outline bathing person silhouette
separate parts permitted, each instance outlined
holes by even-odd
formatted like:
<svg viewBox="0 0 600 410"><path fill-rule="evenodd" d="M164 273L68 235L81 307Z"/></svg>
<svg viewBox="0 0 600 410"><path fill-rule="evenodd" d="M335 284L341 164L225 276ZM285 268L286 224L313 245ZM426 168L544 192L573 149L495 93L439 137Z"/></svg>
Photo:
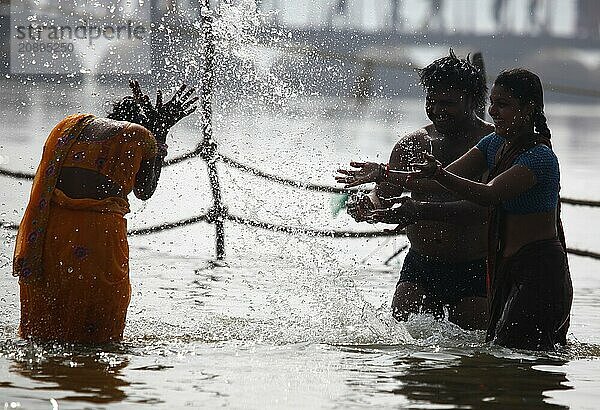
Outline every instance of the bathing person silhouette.
<svg viewBox="0 0 600 410"><path fill-rule="evenodd" d="M130 211L127 196L131 191L142 200L148 200L155 192L166 153L166 135L172 126L195 110L196 97L190 98L193 92L182 85L171 100L163 104L160 89L154 107L135 81L131 81L134 96L129 96L114 104L113 111L105 119L88 114L71 115L60 121L51 132L44 146L42 157L35 176L28 204L17 235L12 274L19 277L21 306L20 335L25 338L71 342L100 343L121 340L131 293L125 214Z"/></svg>
<svg viewBox="0 0 600 410"><path fill-rule="evenodd" d="M536 74L524 69L512 69L501 73L495 81L490 96L489 113L495 123L495 131L484 138L465 154L445 168L432 154L424 154L424 163L414 165L418 170L410 175L415 178L427 178L468 201L491 208L488 230L487 274L488 294L490 301L490 318L487 330L487 340L506 347L542 350L552 349L557 343L565 344L572 301L572 288L561 221L559 195L560 183L559 162L550 145L551 135L544 112L543 91L540 79ZM402 200L409 206L376 210L370 214L371 220L388 222L402 220L403 225L424 217L430 219L444 219L443 212L419 209L428 204L417 204L411 200ZM477 182L476 177L489 172L485 183Z"/></svg>
<svg viewBox="0 0 600 410"><path fill-rule="evenodd" d="M412 197L418 201L451 202L456 210L443 221L421 220L407 227L407 236L410 242L410 248L403 264L392 302L393 316L399 320L406 320L410 313L428 312L442 318L445 308L449 309L449 320L467 329L483 329L487 322L487 305L485 283L486 228L487 209L465 202L455 202L457 198L445 191L431 193L421 189L415 184L404 184L391 178L382 178L385 170L375 163L354 163L351 170L339 170L340 174L336 179L350 187L369 182L378 182L371 194L358 200L351 197L347 212L358 221L364 221L366 210L386 203L386 198L400 197L405 188L412 191ZM436 60L420 71L421 82L426 92L425 109L431 123L402 137L392 151L389 161L389 170L404 170L424 150L430 151L445 164L449 164L464 154L484 136L493 131L493 126L477 117L477 109L485 104L487 88L484 76L468 59L458 59L451 49L449 55Z"/></svg>

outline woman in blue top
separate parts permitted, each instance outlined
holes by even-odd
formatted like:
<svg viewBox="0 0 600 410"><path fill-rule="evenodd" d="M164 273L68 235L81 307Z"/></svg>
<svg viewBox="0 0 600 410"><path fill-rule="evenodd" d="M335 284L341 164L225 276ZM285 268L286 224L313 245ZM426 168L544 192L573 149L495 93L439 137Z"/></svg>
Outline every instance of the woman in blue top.
<svg viewBox="0 0 600 410"><path fill-rule="evenodd" d="M494 122L495 132L485 137L463 156L445 168L431 155L425 153L426 161L422 164L414 164L418 171L411 174L412 181L403 181L408 185L432 186L425 178L431 180L468 201L483 206L490 207L488 258L488 296L490 300L490 318L486 339L503 346L531 349L552 349L556 343L565 344L572 298L572 289L560 216L559 197L559 165L550 143L551 134L544 115L543 92L540 78L530 71L518 68L502 72L497 78L491 91L489 113ZM404 198L400 207L372 211L372 221L407 225L417 220L442 219L459 211L445 205L418 202ZM489 172L486 182L475 182L476 178ZM400 175L389 179L402 179Z"/></svg>

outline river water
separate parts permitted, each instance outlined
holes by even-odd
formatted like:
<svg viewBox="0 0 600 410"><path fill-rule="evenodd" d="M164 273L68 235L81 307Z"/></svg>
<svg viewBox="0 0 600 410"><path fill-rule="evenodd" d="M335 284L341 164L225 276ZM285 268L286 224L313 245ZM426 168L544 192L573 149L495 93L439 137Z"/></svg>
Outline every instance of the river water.
<svg viewBox="0 0 600 410"><path fill-rule="evenodd" d="M596 408L600 395L600 261L570 255L575 295L568 347L550 354L515 350L486 345L483 332L466 332L448 322L421 315L404 324L394 323L388 310L403 254L387 265L382 262L407 243L404 237L369 239L333 239L284 234L230 223L226 223L226 264L214 263L214 227L201 223L150 235L130 237L132 297L123 343L108 346L46 345L19 340L16 333L19 318L18 283L10 274L15 232L3 228L0 266L0 407L35 409L96 409L213 407L250 408L538 408ZM284 104L246 99L215 106L214 133L221 153L269 173L306 182L332 184L335 169L355 158L385 161L398 136L425 123L421 100L376 99L361 105L350 99L305 96L290 99ZM0 100L0 152L3 168L34 172L43 142L54 123L71 112L105 113L107 102L126 92L125 88L98 84L90 79L70 84L3 79ZM288 187L218 164L223 194L230 213L260 221L314 229L370 230L384 228L354 223L344 212L334 216L335 196ZM563 197L600 200L600 147L595 134L600 127L600 104L586 101L548 104L547 111L556 151L561 162ZM204 164L198 157L165 169L155 196L145 203L132 198L128 226L132 229L188 218L205 212L212 203ZM599 209L564 205L563 212L568 244L575 248L600 251ZM0 220L18 224L27 201L30 182L0 177ZM180 123L170 136L170 157L191 150L200 139L198 114Z"/></svg>

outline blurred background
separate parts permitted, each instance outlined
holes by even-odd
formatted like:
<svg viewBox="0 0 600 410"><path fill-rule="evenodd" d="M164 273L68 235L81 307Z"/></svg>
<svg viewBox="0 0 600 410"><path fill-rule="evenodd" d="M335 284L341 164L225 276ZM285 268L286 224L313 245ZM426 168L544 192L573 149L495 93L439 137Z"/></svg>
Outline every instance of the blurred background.
<svg viewBox="0 0 600 410"><path fill-rule="evenodd" d="M576 95L600 89L600 28L600 3L593 0L258 0L212 0L209 5L216 19L217 51L222 54L217 68L224 74L216 76L219 86L232 86L237 91L251 81L249 71L266 71L286 80L289 85L302 92L334 95L375 96L399 96L413 93L414 77L412 70L442 55L452 46L459 55L482 51L489 76L493 77L501 69L518 65L526 66L539 73L548 85L547 91ZM195 82L199 68L202 45L199 2L191 0L144 0L76 2L42 0L13 2L2 0L0 8L0 72L79 76L83 74L110 76L129 73L149 76L154 81L184 79ZM14 27L20 22L42 26L63 23L66 17L73 25L83 21L100 23L135 21L144 28L143 38L132 41L118 41L101 38L86 45L86 40L71 39L76 46L73 52L58 53L43 65L45 53L38 53L27 61L17 49L21 42L17 39Z"/></svg>

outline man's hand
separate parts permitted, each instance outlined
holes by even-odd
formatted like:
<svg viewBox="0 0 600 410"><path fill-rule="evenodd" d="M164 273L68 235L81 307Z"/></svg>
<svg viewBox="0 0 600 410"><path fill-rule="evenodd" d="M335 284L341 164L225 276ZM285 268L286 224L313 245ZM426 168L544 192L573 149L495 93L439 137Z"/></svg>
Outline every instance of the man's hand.
<svg viewBox="0 0 600 410"><path fill-rule="evenodd" d="M401 229L416 222L419 218L418 211L418 202L408 197L403 197L396 201L401 206L386 208L374 209L366 211L366 221L370 223L379 223L396 224L400 225L395 229Z"/></svg>
<svg viewBox="0 0 600 410"><path fill-rule="evenodd" d="M383 164L371 162L351 162L350 166L358 169L352 169L348 170L344 169L338 169L338 173L343 175L335 175L336 182L345 184L344 188L349 188L368 183L375 182L379 182L385 177L385 169Z"/></svg>
<svg viewBox="0 0 600 410"><path fill-rule="evenodd" d="M363 192L351 194L346 203L347 213L357 222L362 222L366 220L368 211L375 209L375 206L369 196Z"/></svg>

